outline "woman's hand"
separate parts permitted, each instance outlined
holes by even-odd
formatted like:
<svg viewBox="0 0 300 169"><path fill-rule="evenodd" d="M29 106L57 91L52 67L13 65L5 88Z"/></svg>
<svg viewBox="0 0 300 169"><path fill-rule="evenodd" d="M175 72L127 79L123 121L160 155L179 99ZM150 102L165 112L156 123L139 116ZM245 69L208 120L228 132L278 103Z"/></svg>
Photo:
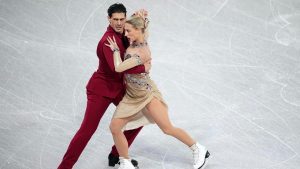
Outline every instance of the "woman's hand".
<svg viewBox="0 0 300 169"><path fill-rule="evenodd" d="M109 47L111 47L109 48L113 51L119 51L119 48L117 44L114 35L112 40L109 36L107 39L107 41L110 43L108 44L104 44Z"/></svg>
<svg viewBox="0 0 300 169"><path fill-rule="evenodd" d="M145 10L145 9L141 9L139 10L135 12L134 11L134 15L140 16L141 17L145 20L148 16L148 11Z"/></svg>

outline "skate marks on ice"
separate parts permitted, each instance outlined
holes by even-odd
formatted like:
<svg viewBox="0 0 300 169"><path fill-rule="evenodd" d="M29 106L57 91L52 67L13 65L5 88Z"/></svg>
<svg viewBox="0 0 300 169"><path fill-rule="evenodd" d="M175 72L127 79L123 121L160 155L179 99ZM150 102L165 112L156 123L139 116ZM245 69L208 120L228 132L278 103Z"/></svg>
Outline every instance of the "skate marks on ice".
<svg viewBox="0 0 300 169"><path fill-rule="evenodd" d="M299 90L300 78L299 41L300 37L299 14L300 6L298 0L288 0L284 2L277 0L254 1L224 0L198 1L169 0L160 2L155 8L150 0L140 2L122 1L128 8L129 13L138 8L147 8L151 15L151 27L149 43L153 54L153 68L151 77L155 80L170 108L170 117L175 125L185 129L201 143L207 146L212 155L207 168L249 169L258 168L279 169L283 168L296 169L300 164L299 154L300 94ZM1 10L0 46L1 50L0 73L0 130L1 142L0 169L20 169L55 168L60 161L72 137L80 125L85 109L86 100L85 86L91 74L97 67L98 62L95 53L96 46L101 35L107 27L106 10L111 2L105 1L61 0L28 1L2 0L0 4ZM192 155L188 148L176 140L164 135L156 126L146 126L129 151L139 162L142 169L171 168L176 169L191 168ZM74 168L106 168L108 152L113 141L108 126L115 106L111 106L102 120L95 134Z"/></svg>

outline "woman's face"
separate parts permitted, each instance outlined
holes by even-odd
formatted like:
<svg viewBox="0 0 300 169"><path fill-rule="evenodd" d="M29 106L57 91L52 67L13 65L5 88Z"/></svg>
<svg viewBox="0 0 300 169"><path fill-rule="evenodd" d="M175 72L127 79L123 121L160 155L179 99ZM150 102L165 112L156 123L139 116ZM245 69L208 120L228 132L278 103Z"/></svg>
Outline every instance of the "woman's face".
<svg viewBox="0 0 300 169"><path fill-rule="evenodd" d="M139 39L140 37L141 36L142 36L141 30L139 29L134 28L131 24L127 23L125 23L125 35L128 39L130 43L131 43Z"/></svg>

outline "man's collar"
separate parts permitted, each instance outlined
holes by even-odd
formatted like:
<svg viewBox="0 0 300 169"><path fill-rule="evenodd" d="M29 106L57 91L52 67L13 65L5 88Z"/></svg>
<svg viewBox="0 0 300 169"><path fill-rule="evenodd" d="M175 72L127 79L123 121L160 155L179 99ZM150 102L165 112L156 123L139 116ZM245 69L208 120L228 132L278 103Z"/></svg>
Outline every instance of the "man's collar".
<svg viewBox="0 0 300 169"><path fill-rule="evenodd" d="M119 36L120 37L122 37L124 33L122 34L117 32L109 25L107 28L108 33L109 32L113 32Z"/></svg>

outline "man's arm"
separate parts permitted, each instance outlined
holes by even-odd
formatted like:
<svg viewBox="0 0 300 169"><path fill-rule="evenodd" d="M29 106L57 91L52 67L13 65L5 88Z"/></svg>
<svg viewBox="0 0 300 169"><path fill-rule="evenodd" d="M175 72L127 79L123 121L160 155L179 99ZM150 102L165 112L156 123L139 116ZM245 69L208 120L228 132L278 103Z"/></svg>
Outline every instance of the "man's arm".
<svg viewBox="0 0 300 169"><path fill-rule="evenodd" d="M109 42L106 40L103 42L102 48L105 59L109 67L112 72L115 72L115 68L113 58L113 53L111 49L105 45L103 45Z"/></svg>

